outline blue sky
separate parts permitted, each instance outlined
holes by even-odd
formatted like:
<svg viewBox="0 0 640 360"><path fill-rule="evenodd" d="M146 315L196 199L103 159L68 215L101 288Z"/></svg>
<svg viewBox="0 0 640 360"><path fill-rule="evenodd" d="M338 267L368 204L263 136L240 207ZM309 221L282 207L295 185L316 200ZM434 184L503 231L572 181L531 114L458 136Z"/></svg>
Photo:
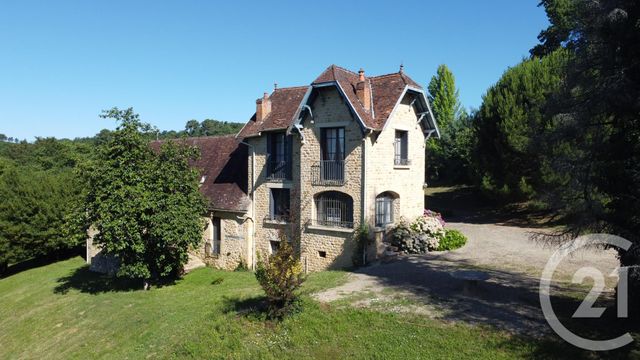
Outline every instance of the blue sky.
<svg viewBox="0 0 640 360"><path fill-rule="evenodd" d="M35 136L76 137L93 135L103 128L115 128L115 123L98 117L100 111L114 106L134 108L144 120L164 129L182 129L187 120L211 118L244 123L255 110L255 99L278 83L280 87L306 85L332 63L357 71L361 67L370 75L396 72L402 61L409 76L425 86L440 63L446 63L455 74L462 102L467 108L480 106L482 93L497 80L507 67L518 63L537 42L536 36L548 24L543 9L537 7L538 0L444 1L256 1L50 1L6 0L0 3L0 133L32 141Z"/></svg>

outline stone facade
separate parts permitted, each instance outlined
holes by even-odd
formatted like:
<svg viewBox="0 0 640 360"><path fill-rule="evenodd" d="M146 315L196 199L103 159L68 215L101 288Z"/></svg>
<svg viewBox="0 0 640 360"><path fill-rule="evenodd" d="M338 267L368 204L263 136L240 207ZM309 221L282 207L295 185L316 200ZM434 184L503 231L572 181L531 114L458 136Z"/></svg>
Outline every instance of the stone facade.
<svg viewBox="0 0 640 360"><path fill-rule="evenodd" d="M352 266L355 246L355 228L363 223L375 229L375 197L384 192L392 193L397 197L394 201L394 219L418 217L423 211L423 198L425 136L421 126L417 121L418 115L411 104L412 96L408 95L400 102L388 122L387 129L378 134L372 133L366 134L358 120L350 110L348 104L336 87L325 87L317 90L317 95L310 105L313 110L313 117L307 116L302 123L301 135L293 134L292 169L291 179L274 181L267 178L267 132L246 140L255 148L256 183L254 204L256 222L255 237L257 254L272 254L272 242L281 241L282 231L293 233L305 271L315 271ZM324 127L344 127L345 138L344 185L313 185L313 166L321 160L320 133ZM339 192L348 195L353 201L353 229L324 226L314 224L317 214L315 199L320 194L327 191ZM268 220L270 205L270 191L274 188L290 188L293 223L283 224ZM395 130L408 131L408 157L412 160L410 165L394 166L394 152ZM383 249L370 249L369 258L374 257ZM385 237L372 234L380 241ZM379 233L385 229L376 229Z"/></svg>
<svg viewBox="0 0 640 360"><path fill-rule="evenodd" d="M240 214L228 212L215 211L205 218L206 223L206 227L203 233L203 239L201 244L196 253L205 263L214 267L229 270L233 270L242 265L248 268L249 264L247 261L250 255L250 227L245 224L250 220ZM216 253L213 242L214 236L214 228L212 220L217 217L220 222L220 250Z"/></svg>
<svg viewBox="0 0 640 360"><path fill-rule="evenodd" d="M355 255L357 227L367 225L375 242L367 251L369 261L384 252L383 242L391 225L376 226L376 199L383 194L392 198L393 223L403 218L410 220L422 215L424 206L425 142L427 131L438 133L424 91L402 72L366 78L362 70L356 74L332 65L308 87L295 87L274 90L271 95L266 94L256 102L256 113L236 137L248 151L244 178L240 179L239 195L251 204L243 207L229 200L224 189L235 190L227 184L217 184L222 187L209 186L209 197L215 197L223 207L214 207L206 218L207 224L201 245L193 252L210 266L232 270L242 263L249 267L255 265L257 258L271 255L284 239L292 242L307 272L352 266ZM340 128L344 133L344 163L341 167L342 181L318 181L322 156L322 131L328 128ZM273 180L269 173L270 136L276 133L286 135L291 145L286 161L291 165L291 173ZM223 168L240 173L232 164L245 164L244 158L240 162L232 160L232 152L222 155L224 149L234 144L222 146L224 139L211 140L207 159L223 159L228 162L206 162L201 166L210 169L210 179L219 179ZM320 221L317 206L319 197L340 200L340 209L348 208L347 215L341 214L338 225L328 219L325 200L324 221ZM289 189L289 217L270 217L275 202L271 194L283 193L277 189ZM402 132L403 155L399 164L396 160L397 132ZM214 218L219 225L220 245L214 244ZM87 248L89 259L93 257L95 250L89 240Z"/></svg>

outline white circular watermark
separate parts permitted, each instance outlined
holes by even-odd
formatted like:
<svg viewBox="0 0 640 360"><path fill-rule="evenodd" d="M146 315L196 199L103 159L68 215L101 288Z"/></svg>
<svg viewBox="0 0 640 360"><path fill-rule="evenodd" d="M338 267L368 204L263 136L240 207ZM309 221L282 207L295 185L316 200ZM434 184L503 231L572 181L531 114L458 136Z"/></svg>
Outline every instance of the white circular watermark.
<svg viewBox="0 0 640 360"><path fill-rule="evenodd" d="M627 251L631 245L630 241L618 236L605 234L592 234L579 237L557 250L548 261L543 271L540 281L539 293L541 306L545 318L553 330L564 340L577 347L592 351L605 351L617 349L634 341L629 332L612 339L604 340L594 340L585 338L575 334L565 327L559 320L555 314L550 300L550 287L552 278L556 268L564 258L579 249L591 246L612 246ZM599 318L604 312L606 308L592 307L605 286L604 277L601 271L593 267L583 267L574 274L572 283L580 283L586 278L592 278L594 283L589 293L572 316L574 318ZM628 285L627 281L628 275L628 267L618 267L611 275L619 275L617 303L617 316L625 319L628 315Z"/></svg>

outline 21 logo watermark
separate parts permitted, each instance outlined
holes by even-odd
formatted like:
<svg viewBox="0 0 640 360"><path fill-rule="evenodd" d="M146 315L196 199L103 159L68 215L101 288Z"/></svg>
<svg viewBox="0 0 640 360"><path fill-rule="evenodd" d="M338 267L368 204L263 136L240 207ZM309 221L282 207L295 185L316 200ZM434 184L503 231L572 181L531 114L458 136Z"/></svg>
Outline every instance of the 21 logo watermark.
<svg viewBox="0 0 640 360"><path fill-rule="evenodd" d="M585 338L573 333L562 324L554 312L551 302L550 294L551 280L556 269L562 260L574 252L585 247L602 246L616 247L623 250L628 250L632 242L618 236L605 234L592 234L579 237L557 250L548 261L543 271L540 281L539 293L541 306L544 316L551 327L561 338L575 346L592 351L605 351L617 349L632 342L633 338L628 332L613 339L603 340L594 340ZM594 283L591 290L572 316L574 318L600 318L604 312L605 308L593 307L594 303L601 294L605 286L605 278L601 271L593 267L583 267L574 274L572 282L580 283L587 278L592 278ZM617 318L626 318L628 314L628 268L620 267L609 275L618 275Z"/></svg>

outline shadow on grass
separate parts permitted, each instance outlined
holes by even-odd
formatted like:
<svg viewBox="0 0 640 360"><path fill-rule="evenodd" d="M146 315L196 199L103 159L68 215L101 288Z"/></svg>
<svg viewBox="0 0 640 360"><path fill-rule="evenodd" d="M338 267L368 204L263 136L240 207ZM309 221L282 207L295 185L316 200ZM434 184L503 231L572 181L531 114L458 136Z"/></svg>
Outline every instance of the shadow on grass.
<svg viewBox="0 0 640 360"><path fill-rule="evenodd" d="M265 296L259 296L247 298L240 298L224 296L222 300L223 302L223 311L228 314L234 314L244 316L250 318L266 319L268 312L268 303Z"/></svg>
<svg viewBox="0 0 640 360"><path fill-rule="evenodd" d="M489 276L489 280L481 283L470 292L465 292L465 281L452 276L452 271L461 268L474 269L474 265L463 260L458 260L455 268L445 262L439 261L439 255L401 257L388 263L358 269L355 273L366 275L397 293L401 291L403 298L409 298L417 305L423 304L437 309L435 317L450 322L486 326L506 331L514 335L505 340L505 347L521 348L525 345L532 349L530 358L559 358L563 359L600 358L610 359L627 358L634 349L635 342L619 350L603 353L589 352L575 347L563 341L549 328L541 309L539 299L539 279L508 271L485 269L480 270ZM593 306L607 308L603 317L599 319L571 319L583 299L565 295L563 284L553 283L551 287L551 300L554 312L564 325L574 333L580 336L591 339L612 339L628 331L633 334L637 328L637 320L617 319L614 299L605 296Z"/></svg>
<svg viewBox="0 0 640 360"><path fill-rule="evenodd" d="M94 272L90 270L88 265L76 269L68 275L58 279L58 284L54 289L54 293L59 294L66 294L72 289L84 293L95 294L111 292L122 292L142 290L144 285L140 279L128 279L118 278L99 273ZM169 279L153 286L160 287L173 284L175 283L175 279Z"/></svg>
<svg viewBox="0 0 640 360"><path fill-rule="evenodd" d="M427 208L441 213L447 222L462 222L474 224L499 224L513 226L537 228L561 225L561 220L547 211L533 209L526 204L520 203L505 204L486 198L477 188L465 186L458 186L449 188L435 188L427 189L425 196L425 204Z"/></svg>
<svg viewBox="0 0 640 360"><path fill-rule="evenodd" d="M8 266L4 272L0 272L0 279L8 277L19 273L25 271L32 269L49 265L53 263L65 260L81 255L83 251L75 249L70 250L52 254L48 256L44 256L31 259L27 260Z"/></svg>

